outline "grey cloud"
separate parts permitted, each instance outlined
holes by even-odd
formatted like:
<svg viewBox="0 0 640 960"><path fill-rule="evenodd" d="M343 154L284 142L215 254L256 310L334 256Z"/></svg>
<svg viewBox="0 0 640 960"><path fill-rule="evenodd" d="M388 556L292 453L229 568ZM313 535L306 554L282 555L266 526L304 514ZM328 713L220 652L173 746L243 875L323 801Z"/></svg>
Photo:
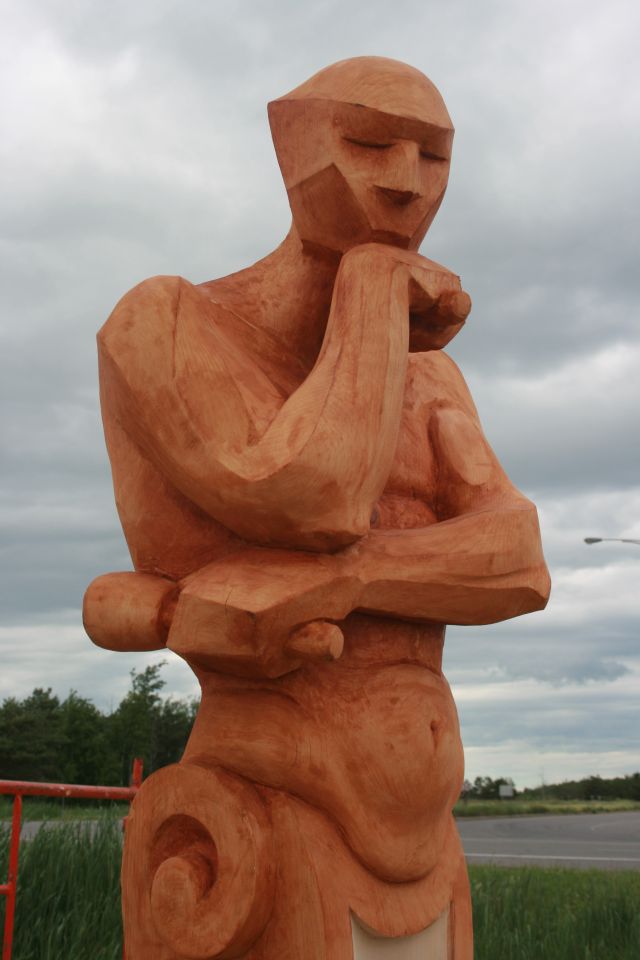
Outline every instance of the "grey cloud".
<svg viewBox="0 0 640 960"><path fill-rule="evenodd" d="M463 702L459 706L464 743L470 747L482 745L488 746L504 738L520 744L521 749L534 750L564 750L569 754L574 748L594 752L624 750L636 755L640 744L638 734L638 711L636 698L632 696L595 696L592 691L586 691L582 697L574 697L569 704L566 700L566 693L559 691L554 696L540 697L535 704L524 702L516 696L510 701L501 700L499 704L491 704L489 697L485 702L472 704Z"/></svg>
<svg viewBox="0 0 640 960"><path fill-rule="evenodd" d="M535 636L521 635L515 626L506 638L493 628L487 628L483 634L472 628L462 631L449 628L446 647L445 670L451 683L487 682L509 684L512 680L529 679L555 687L594 682L606 683L636 672L628 665L638 658L638 636L636 624L629 618L621 618L617 623L597 625L590 629L548 627Z"/></svg>

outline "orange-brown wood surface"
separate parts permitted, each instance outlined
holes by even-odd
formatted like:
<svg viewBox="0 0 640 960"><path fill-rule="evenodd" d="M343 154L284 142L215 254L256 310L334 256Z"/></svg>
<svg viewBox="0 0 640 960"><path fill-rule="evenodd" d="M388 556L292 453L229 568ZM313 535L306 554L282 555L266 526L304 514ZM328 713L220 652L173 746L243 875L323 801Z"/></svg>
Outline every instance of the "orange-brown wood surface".
<svg viewBox="0 0 640 960"><path fill-rule="evenodd" d="M439 91L419 71L393 60L362 57L336 63L269 105L269 120L294 219L288 236L272 254L237 274L197 285L178 277L155 277L123 297L99 334L101 401L116 500L136 572L103 575L90 585L83 605L86 630L99 646L120 650L172 649L190 663L202 686L202 704L183 760L146 780L128 819L123 870L125 934L128 960L233 957L260 960L352 960L354 926L395 941L393 958L418 956L410 938L434 924L434 945L447 925L443 960L472 958L471 916L465 866L451 811L461 785L463 761L455 706L441 668L445 624L487 624L541 609L550 590L534 507L508 480L484 436L471 396L455 363L441 350L464 324L472 304L456 274L416 252L445 194L454 129ZM359 957L368 937L357 934Z"/></svg>

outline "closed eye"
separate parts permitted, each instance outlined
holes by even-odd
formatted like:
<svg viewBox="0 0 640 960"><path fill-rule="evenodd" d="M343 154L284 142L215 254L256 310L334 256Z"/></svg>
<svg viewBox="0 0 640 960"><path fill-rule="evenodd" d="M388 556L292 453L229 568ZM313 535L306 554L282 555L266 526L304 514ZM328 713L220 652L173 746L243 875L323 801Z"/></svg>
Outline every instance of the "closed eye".
<svg viewBox="0 0 640 960"><path fill-rule="evenodd" d="M446 158L426 150L421 150L420 155L422 158L434 161L442 162L446 162Z"/></svg>
<svg viewBox="0 0 640 960"><path fill-rule="evenodd" d="M361 147L381 150L390 148L389 147L393 145L389 143L382 143L371 141L366 141L348 137L344 137L343 139L350 143Z"/></svg>

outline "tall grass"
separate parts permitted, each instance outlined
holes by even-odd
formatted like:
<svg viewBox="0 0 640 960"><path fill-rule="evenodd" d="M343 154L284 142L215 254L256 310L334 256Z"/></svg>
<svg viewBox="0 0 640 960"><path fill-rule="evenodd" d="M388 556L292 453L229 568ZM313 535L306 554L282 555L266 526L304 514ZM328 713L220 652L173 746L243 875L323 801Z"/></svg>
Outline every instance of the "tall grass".
<svg viewBox="0 0 640 960"><path fill-rule="evenodd" d="M476 866L470 867L477 960L638 960L640 956L640 872L620 872ZM41 829L34 839L21 845L14 960L118 960L121 956L121 927L118 883L122 840L120 821L102 820L91 829L75 824L63 824ZM8 831L0 828L0 879L6 877Z"/></svg>
<svg viewBox="0 0 640 960"><path fill-rule="evenodd" d="M525 868L508 869L492 866L472 866L470 872L474 912L474 928L476 944L475 960L618 960L638 960L640 956L640 872Z"/></svg>
<svg viewBox="0 0 640 960"><path fill-rule="evenodd" d="M514 799L495 799L458 801L454 808L455 817L532 815L549 814L571 814L604 813L640 810L640 802L632 800L592 800L588 801L572 800L565 801L552 799L525 800L518 798Z"/></svg>
<svg viewBox="0 0 640 960"><path fill-rule="evenodd" d="M22 821L77 820L86 820L99 819L105 816L109 817L126 816L129 804L125 802L113 801L94 801L72 798L58 798L24 797ZM0 820L10 821L12 816L13 802L13 796L0 796Z"/></svg>
<svg viewBox="0 0 640 960"><path fill-rule="evenodd" d="M71 824L60 824L40 829L34 839L21 843L20 854L13 960L120 960L122 955L119 892L119 876L122 835L121 820L103 819L94 827ZM7 865L8 830L2 829L0 843L0 876L6 879ZM3 896L0 908L3 923L5 906Z"/></svg>

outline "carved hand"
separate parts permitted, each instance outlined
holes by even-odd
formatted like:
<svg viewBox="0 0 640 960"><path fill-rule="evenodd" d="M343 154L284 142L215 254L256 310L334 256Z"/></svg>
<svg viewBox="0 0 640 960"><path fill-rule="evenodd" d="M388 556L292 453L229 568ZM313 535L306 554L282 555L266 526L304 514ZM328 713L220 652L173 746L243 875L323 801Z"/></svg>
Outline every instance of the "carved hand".
<svg viewBox="0 0 640 960"><path fill-rule="evenodd" d="M277 676L295 669L304 660L335 659L342 653L342 633L332 621L340 621L354 609L362 586L353 568L341 554L327 556L251 548L208 565L184 581L166 645L193 664L238 674Z"/></svg>
<svg viewBox="0 0 640 960"><path fill-rule="evenodd" d="M408 303L410 319L410 333L409 348L411 352L419 352L442 348L457 334L471 310L471 298L461 287L460 278L443 266L417 253L389 245L377 244L368 244L356 249L369 252L370 256L391 264L400 264L406 267L408 286Z"/></svg>

